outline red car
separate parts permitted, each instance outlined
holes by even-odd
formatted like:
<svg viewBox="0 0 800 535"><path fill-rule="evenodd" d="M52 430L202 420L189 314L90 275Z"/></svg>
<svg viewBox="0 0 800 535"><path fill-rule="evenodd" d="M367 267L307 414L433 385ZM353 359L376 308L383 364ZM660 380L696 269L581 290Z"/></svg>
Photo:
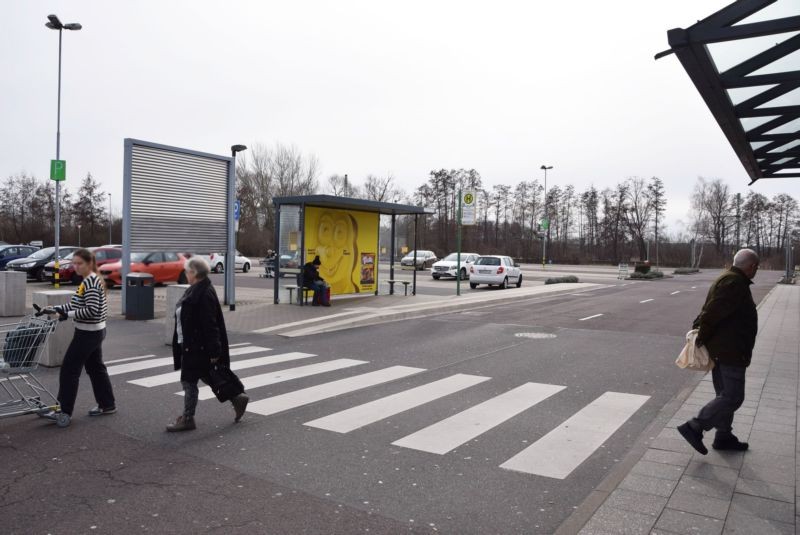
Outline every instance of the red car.
<svg viewBox="0 0 800 535"><path fill-rule="evenodd" d="M89 250L94 252L97 262L98 268L106 264L117 262L121 259L121 249L113 247L90 247ZM79 284L82 280L80 276L75 273L71 263L72 253L61 260L59 268L59 278L62 283L70 282L74 284ZM45 265L44 271L46 280L54 282L55 262L52 261Z"/></svg>
<svg viewBox="0 0 800 535"><path fill-rule="evenodd" d="M132 253L130 272L148 273L154 276L154 283L166 283L170 282L187 283L186 276L184 269L186 258L181 254L169 252L152 252L148 253ZM112 263L108 263L98 270L109 288L122 284L121 273L121 259Z"/></svg>

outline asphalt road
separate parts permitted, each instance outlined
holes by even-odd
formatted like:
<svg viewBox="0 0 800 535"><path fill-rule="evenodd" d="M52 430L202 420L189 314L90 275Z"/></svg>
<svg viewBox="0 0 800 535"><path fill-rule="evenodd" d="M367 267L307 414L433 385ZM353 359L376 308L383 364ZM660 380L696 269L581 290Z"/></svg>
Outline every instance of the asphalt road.
<svg viewBox="0 0 800 535"><path fill-rule="evenodd" d="M630 451L664 406L699 376L675 368L674 360L715 273L707 273L652 282L623 282L600 276L608 286L587 292L502 303L438 317L411 320L291 340L271 335L239 334L230 340L240 348L270 348L234 357L234 361L295 352L309 354L299 360L239 371L241 378L334 361L349 365L338 369L249 389L254 407L285 400L289 409L269 415L248 413L242 423L233 426L231 410L212 399L200 402L197 431L176 436L163 433L163 425L180 413L182 400L177 382L147 387L132 382L171 371L169 366L120 373L112 377L121 413L96 423L80 416L66 432L47 428L72 443L102 425L106 447L98 462L113 464L107 457L116 436L135 441L134 451L155 463L152 453L197 472L196 479L213 488L208 471L215 471L228 482L240 478L263 505L263 515L251 521L273 527L262 532L288 533L437 531L447 533L552 533ZM464 426L441 429L435 439L453 441L455 448L443 454L420 450L418 432L529 383L553 392L504 421L481 427L485 431L461 442L452 436L464 432ZM116 328L129 330L106 340L106 361L151 354L167 356L167 348L147 338L151 326L127 323ZM292 396L309 401L318 385L397 366L418 368L417 373L369 387L365 375L339 395L291 407ZM337 414L328 426L347 425L348 419L337 413L397 394L380 410L398 413L372 420L363 413L358 428L342 432L326 429L322 418ZM175 518L152 501L152 495L144 492L126 498L131 522L152 527L152 514ZM474 385L426 401L424 389L404 398L402 392L458 375L476 376ZM42 434L44 424L26 419L0 420L0 434L9 439ZM617 428L608 422L614 411L585 412L599 400L620 393L626 399ZM580 447L590 442L581 417L609 429L608 435L581 458ZM759 302L780 275L765 271L752 289ZM535 443L537 456L520 461L527 471L500 467ZM158 470L152 467L152 489L167 502L183 500L171 489L158 488ZM92 405L85 379L78 407ZM234 507L230 514L253 517L253 511ZM78 502L75 514L96 515L97 510L84 511ZM24 508L14 509L12 518L21 521ZM54 384L56 373L44 372L45 381ZM542 475L557 466L562 475ZM168 524L171 532L184 532L179 525ZM136 453L129 453L124 462L135 463ZM59 447L48 437L46 449ZM50 529L40 518L36 527ZM403 404L418 405L399 412Z"/></svg>

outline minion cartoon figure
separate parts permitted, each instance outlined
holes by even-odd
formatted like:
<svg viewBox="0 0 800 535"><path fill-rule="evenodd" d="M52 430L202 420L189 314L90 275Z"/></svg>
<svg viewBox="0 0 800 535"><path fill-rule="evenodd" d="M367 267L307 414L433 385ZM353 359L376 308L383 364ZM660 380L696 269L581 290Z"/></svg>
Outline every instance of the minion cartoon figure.
<svg viewBox="0 0 800 535"><path fill-rule="evenodd" d="M318 211L309 211L308 224L306 233L307 239L307 256L319 256L321 263L319 267L319 275L330 285L332 294L339 294L358 293L360 288L358 282L360 276L359 263L359 254L357 245L358 231L358 224L352 216L344 212L332 210Z"/></svg>

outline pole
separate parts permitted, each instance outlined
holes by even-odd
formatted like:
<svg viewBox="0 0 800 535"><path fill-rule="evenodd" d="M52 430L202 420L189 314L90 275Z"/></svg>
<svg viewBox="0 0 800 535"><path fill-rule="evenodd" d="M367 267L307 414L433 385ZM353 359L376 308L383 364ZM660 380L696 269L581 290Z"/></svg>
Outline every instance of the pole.
<svg viewBox="0 0 800 535"><path fill-rule="evenodd" d="M415 221L414 230L414 257L413 274L412 295L416 295L417 264L418 235L418 214L415 214L414 223Z"/></svg>
<svg viewBox="0 0 800 535"><path fill-rule="evenodd" d="M224 298L225 304L229 305L229 311L235 311L235 241L236 237L234 227L235 183L236 176L235 172L236 156L236 152L232 150L232 157L229 163L228 178L228 184L227 215L226 219L227 229L227 249L225 257L225 287Z"/></svg>
<svg viewBox="0 0 800 535"><path fill-rule="evenodd" d="M547 229L543 229L545 230L543 238L542 255L542 264L543 270L546 269L546 258L547 238L549 234L550 223L549 218L548 210L547 193L547 169L545 166L544 171L544 218L547 222Z"/></svg>
<svg viewBox="0 0 800 535"><path fill-rule="evenodd" d="M457 229L457 263L456 270L457 292L457 296L461 296L461 260L462 238L462 190L459 188L458 196Z"/></svg>
<svg viewBox="0 0 800 535"><path fill-rule="evenodd" d="M54 288L58 289L60 286L60 266L59 257L60 235L60 181L56 181L55 202L55 229L54 252L55 261L54 270ZM60 120L61 98L61 74L62 52L62 35L63 31L59 27L58 73L57 110L57 137L56 160L60 160Z"/></svg>
<svg viewBox="0 0 800 535"><path fill-rule="evenodd" d="M109 193L109 237L108 244L110 245L113 243L112 234L113 221L112 212L111 193Z"/></svg>
<svg viewBox="0 0 800 535"><path fill-rule="evenodd" d="M394 264L396 252L396 214L392 214L391 219L391 234L390 257L390 280L394 280L394 272L395 274ZM394 284L390 284L390 295L394 295Z"/></svg>

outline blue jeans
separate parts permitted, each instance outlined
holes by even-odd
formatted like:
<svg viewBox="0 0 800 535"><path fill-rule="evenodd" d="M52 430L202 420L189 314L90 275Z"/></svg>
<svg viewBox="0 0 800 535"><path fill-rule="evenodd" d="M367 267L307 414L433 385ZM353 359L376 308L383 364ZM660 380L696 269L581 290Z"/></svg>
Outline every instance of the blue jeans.
<svg viewBox="0 0 800 535"><path fill-rule="evenodd" d="M326 289L327 287L324 282L320 281L314 281L306 286L314 291L313 299L313 303L322 304L326 304L327 293Z"/></svg>
<svg viewBox="0 0 800 535"><path fill-rule="evenodd" d="M745 397L745 380L746 368L735 366L717 364L712 371L712 378L716 397L702 408L694 421L704 432L716 427L716 438L721 439L731 438L732 433L732 425L735 411L741 407Z"/></svg>

